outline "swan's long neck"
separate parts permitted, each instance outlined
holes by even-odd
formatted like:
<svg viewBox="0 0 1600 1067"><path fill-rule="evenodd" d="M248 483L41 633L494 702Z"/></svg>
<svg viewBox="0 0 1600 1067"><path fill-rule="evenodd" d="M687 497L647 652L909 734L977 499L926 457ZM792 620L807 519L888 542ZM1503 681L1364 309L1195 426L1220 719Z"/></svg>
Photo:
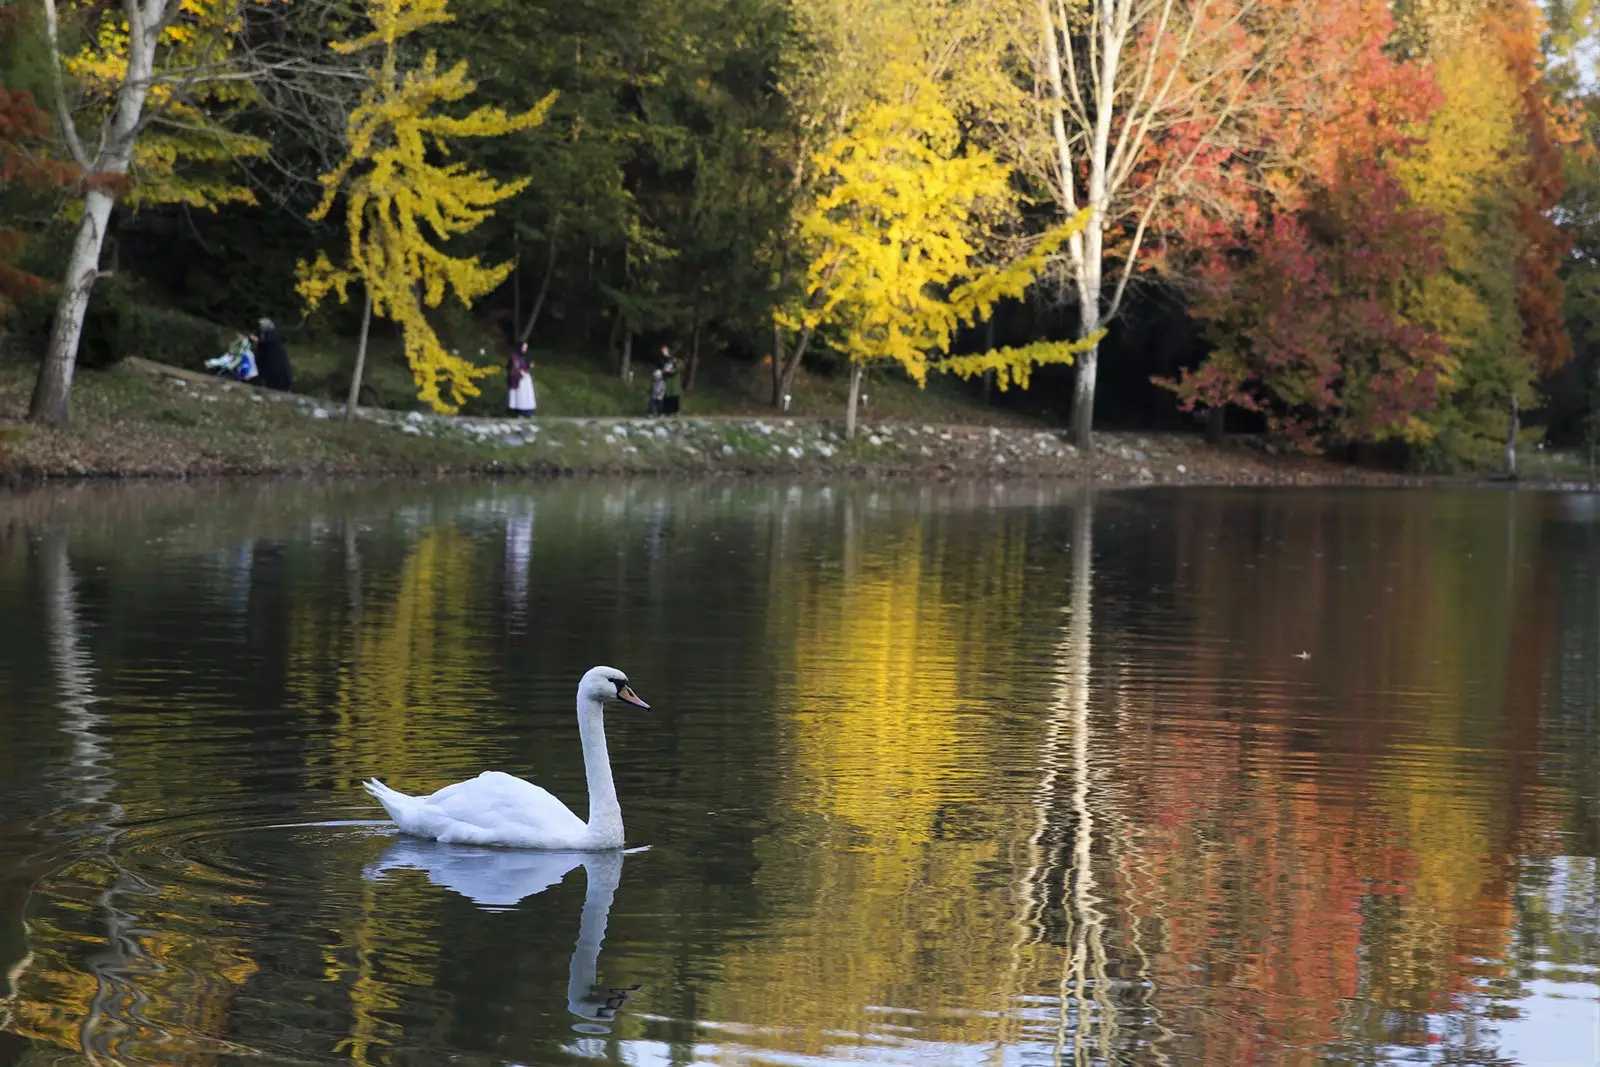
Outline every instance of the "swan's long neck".
<svg viewBox="0 0 1600 1067"><path fill-rule="evenodd" d="M604 731L603 702L580 694L578 701L578 716L589 795L588 827L599 843L607 847L620 847L623 840L623 826L619 802L616 794Z"/></svg>

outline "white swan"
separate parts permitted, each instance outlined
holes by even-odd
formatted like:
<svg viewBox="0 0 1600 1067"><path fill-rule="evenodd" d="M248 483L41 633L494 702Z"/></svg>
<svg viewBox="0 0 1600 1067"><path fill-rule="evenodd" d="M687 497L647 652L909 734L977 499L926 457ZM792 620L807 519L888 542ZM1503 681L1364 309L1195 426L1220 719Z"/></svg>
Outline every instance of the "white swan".
<svg viewBox="0 0 1600 1067"><path fill-rule="evenodd" d="M415 797L395 791L374 778L363 785L378 800L403 833L440 842L534 849L582 851L620 849L624 839L623 825L609 761L604 732L603 711L606 700L619 700L645 710L650 707L632 691L624 672L599 665L585 673L578 686L577 710L589 796L589 821L583 821L546 790L520 778L497 771L486 772L473 779L447 786L426 797Z"/></svg>

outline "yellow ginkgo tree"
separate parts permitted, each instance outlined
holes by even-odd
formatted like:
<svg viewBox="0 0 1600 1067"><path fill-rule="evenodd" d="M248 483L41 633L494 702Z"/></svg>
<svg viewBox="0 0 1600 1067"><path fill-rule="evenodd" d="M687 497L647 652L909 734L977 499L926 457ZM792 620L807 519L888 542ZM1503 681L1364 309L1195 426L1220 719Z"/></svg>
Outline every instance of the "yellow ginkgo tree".
<svg viewBox="0 0 1600 1067"><path fill-rule="evenodd" d="M425 309L439 306L449 291L465 305L497 288L511 272L512 264L485 266L475 257L451 256L439 246L473 229L492 215L494 206L521 191L528 181L502 182L448 158L452 138L501 136L541 124L555 98L553 92L529 111L514 115L494 107L480 107L461 117L430 113L437 105L458 102L476 89L464 60L444 70L431 50L413 70L399 69L401 40L428 26L451 21L445 0L366 0L370 33L331 45L342 54L382 51L360 101L347 118L347 158L320 179L325 193L310 218L323 220L343 193L348 244L346 262L338 267L322 252L312 264L301 262L299 292L313 309L332 292L345 302L350 284L359 282L365 290L366 306L345 418L356 408L372 315L389 318L401 327L406 357L422 400L439 413L454 413L465 400L480 393L475 380L498 372L496 368L478 366L446 350L428 320Z"/></svg>
<svg viewBox="0 0 1600 1067"><path fill-rule="evenodd" d="M969 377L993 371L998 386L1026 385L1034 365L1067 362L1099 339L1042 343L963 356L948 355L958 329L986 320L999 301L1023 295L1051 254L1084 225L1082 215L1040 236L1022 255L995 257L995 220L1003 218L1012 199L1009 169L980 148L962 148L960 130L936 83L911 64L893 61L887 69L886 90L814 158L823 191L804 213L798 228L809 257L804 305L779 317L781 326L811 330L830 329L851 364L846 436L854 436L861 375L867 365L881 361L897 363L920 386L931 369Z"/></svg>

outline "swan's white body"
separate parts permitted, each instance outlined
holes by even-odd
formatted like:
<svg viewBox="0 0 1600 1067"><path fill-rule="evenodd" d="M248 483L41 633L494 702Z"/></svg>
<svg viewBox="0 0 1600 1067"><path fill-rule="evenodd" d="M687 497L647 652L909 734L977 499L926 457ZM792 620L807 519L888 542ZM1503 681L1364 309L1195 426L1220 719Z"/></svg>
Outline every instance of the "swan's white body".
<svg viewBox="0 0 1600 1067"><path fill-rule="evenodd" d="M647 708L628 688L626 675L609 667L595 667L584 675L578 687L577 709L589 795L589 819L586 823L545 789L504 772L491 771L419 798L393 790L374 778L363 785L379 802L403 833L447 843L568 851L612 850L623 847L624 831L604 734L603 710L606 699L619 699Z"/></svg>

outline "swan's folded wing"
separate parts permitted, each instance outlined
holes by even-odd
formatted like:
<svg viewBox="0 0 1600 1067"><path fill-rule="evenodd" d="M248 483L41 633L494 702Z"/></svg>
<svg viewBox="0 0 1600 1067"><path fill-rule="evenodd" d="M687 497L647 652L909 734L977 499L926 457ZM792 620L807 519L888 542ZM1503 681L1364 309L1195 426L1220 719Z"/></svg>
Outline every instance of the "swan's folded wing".
<svg viewBox="0 0 1600 1067"><path fill-rule="evenodd" d="M503 772L485 772L478 777L443 788L422 801L433 811L453 821L473 825L487 830L534 829L557 834L578 834L586 830L586 824L550 793L539 786Z"/></svg>

